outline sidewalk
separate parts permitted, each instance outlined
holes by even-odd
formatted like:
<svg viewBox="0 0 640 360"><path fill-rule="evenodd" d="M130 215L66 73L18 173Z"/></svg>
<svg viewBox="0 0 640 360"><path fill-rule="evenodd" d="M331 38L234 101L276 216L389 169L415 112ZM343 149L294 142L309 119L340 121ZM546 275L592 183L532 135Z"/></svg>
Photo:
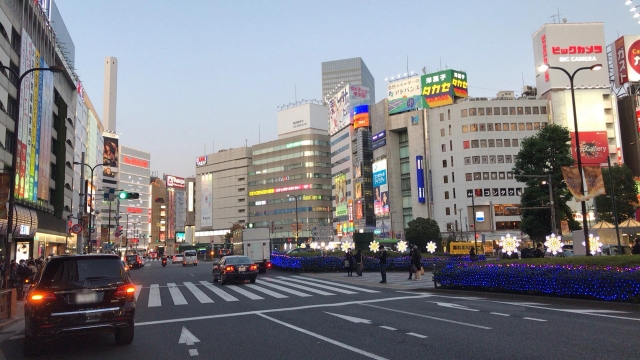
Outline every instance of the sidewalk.
<svg viewBox="0 0 640 360"><path fill-rule="evenodd" d="M17 301L16 306L16 311L14 315L13 313L13 316L6 319L1 319L0 322L0 332L1 332L10 327L14 325L20 321L24 319L24 302L22 301Z"/></svg>
<svg viewBox="0 0 640 360"><path fill-rule="evenodd" d="M387 284L380 284L381 276L379 272L363 272L363 277L358 277L354 271L353 276L349 278L345 272L333 273L329 272L323 273L303 273L301 275L314 277L334 281L346 282L353 284L357 284L370 287L375 287L409 291L410 290L419 290L434 289L434 285L431 272L426 272L422 276L421 280L408 280L409 275L408 271L387 271Z"/></svg>

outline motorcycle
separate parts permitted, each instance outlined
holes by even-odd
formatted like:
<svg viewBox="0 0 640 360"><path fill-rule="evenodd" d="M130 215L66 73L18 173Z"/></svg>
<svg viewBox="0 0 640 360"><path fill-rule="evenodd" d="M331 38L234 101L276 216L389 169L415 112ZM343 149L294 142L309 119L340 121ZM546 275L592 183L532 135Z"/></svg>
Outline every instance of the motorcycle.
<svg viewBox="0 0 640 360"><path fill-rule="evenodd" d="M167 264L167 260L168 259L164 258L162 260L162 265L164 268Z"/></svg>

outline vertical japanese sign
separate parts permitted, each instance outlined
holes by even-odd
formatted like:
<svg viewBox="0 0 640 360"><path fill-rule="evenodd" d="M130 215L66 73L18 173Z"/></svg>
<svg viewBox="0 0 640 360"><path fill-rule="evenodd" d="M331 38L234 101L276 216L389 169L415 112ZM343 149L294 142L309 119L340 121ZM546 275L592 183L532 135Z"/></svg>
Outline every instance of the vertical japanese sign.
<svg viewBox="0 0 640 360"><path fill-rule="evenodd" d="M410 78L392 82L387 85L388 89L388 113L389 115L417 109L422 106L421 95L422 89L421 84L421 80L419 76L415 76Z"/></svg>
<svg viewBox="0 0 640 360"><path fill-rule="evenodd" d="M343 216L347 215L347 197L346 192L347 194L346 173L341 173L334 177L335 198L336 210L336 217Z"/></svg>
<svg viewBox="0 0 640 360"><path fill-rule="evenodd" d="M418 203L425 203L426 201L425 191L424 172L424 161L423 156L419 155L416 158L416 173L418 193Z"/></svg>
<svg viewBox="0 0 640 360"><path fill-rule="evenodd" d="M612 46L612 58L614 74L614 78L616 87L620 87L629 82L636 82L640 81L640 36L622 36L616 40Z"/></svg>
<svg viewBox="0 0 640 360"><path fill-rule="evenodd" d="M374 214L379 215L389 213L389 195L387 179L387 160L384 159L373 163L373 177L374 199Z"/></svg>
<svg viewBox="0 0 640 360"><path fill-rule="evenodd" d="M464 98L468 97L467 84L467 77L466 73L454 70L446 70L421 76L422 96L422 106L425 108L431 108L453 104L456 98Z"/></svg>
<svg viewBox="0 0 640 360"><path fill-rule="evenodd" d="M201 215L201 227L209 227L213 226L212 213L212 174L202 174L201 177L201 207L200 211Z"/></svg>
<svg viewBox="0 0 640 360"><path fill-rule="evenodd" d="M1 173L0 176L0 219L7 219L8 212L7 209L7 203L9 198L10 178L10 173Z"/></svg>

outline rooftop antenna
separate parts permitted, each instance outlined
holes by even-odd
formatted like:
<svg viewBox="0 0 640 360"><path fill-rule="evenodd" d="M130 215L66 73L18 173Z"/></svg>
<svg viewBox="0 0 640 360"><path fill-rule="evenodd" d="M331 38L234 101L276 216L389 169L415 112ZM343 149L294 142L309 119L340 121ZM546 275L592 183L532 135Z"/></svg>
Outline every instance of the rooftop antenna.
<svg viewBox="0 0 640 360"><path fill-rule="evenodd" d="M561 19L560 16L563 14L560 14L559 9L558 7L557 12L557 14L553 14L550 18L553 19L553 23L556 24L556 23L560 23ZM566 23L566 19L562 19L563 22Z"/></svg>

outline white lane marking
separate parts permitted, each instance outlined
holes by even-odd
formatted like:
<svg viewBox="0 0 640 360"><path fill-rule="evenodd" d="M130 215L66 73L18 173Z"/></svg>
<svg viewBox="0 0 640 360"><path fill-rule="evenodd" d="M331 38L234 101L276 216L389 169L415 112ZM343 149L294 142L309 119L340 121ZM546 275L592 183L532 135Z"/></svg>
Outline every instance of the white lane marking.
<svg viewBox="0 0 640 360"><path fill-rule="evenodd" d="M372 359L385 360L385 358L351 346L337 341L316 333L298 327L276 319L260 313L261 314L256 314L264 318L272 321L292 329L314 337L329 343Z"/></svg>
<svg viewBox="0 0 640 360"><path fill-rule="evenodd" d="M327 292L321 290L313 289L301 285L289 283L285 281L270 278L266 278L264 279L270 282L274 282L278 283L292 287L297 288L310 292L322 295L335 295L335 294Z"/></svg>
<svg viewBox="0 0 640 360"><path fill-rule="evenodd" d="M392 327L386 326L378 326L381 328L393 331L396 331L397 329Z"/></svg>
<svg viewBox="0 0 640 360"><path fill-rule="evenodd" d="M175 305L186 305L188 304L186 300L178 288L177 288L175 283L167 283L168 288L170 292L172 299Z"/></svg>
<svg viewBox="0 0 640 360"><path fill-rule="evenodd" d="M526 317L525 317L522 319L529 320L542 322L546 322L548 320L534 318Z"/></svg>
<svg viewBox="0 0 640 360"><path fill-rule="evenodd" d="M8 340L14 340L21 339L25 337L24 334L22 335L16 335L9 338Z"/></svg>
<svg viewBox="0 0 640 360"><path fill-rule="evenodd" d="M135 285L135 289L134 296L137 303L137 301L139 296L142 288L142 285Z"/></svg>
<svg viewBox="0 0 640 360"><path fill-rule="evenodd" d="M425 315L408 312L392 309L381 307L364 303L360 305L367 306L377 308L388 311L396 312L411 315L430 319L440 321L456 324L473 327L488 330L492 329L489 327L473 324L456 321L447 319L434 317Z"/></svg>
<svg viewBox="0 0 640 360"><path fill-rule="evenodd" d="M265 299L262 297L254 294L250 292L243 289L236 285L227 285L227 288L235 291L253 300L260 300Z"/></svg>
<svg viewBox="0 0 640 360"><path fill-rule="evenodd" d="M345 288L362 292L373 293L379 293L379 291L373 290L368 289L355 286L348 285L340 283L321 280L309 277L303 276L291 276L292 278L296 278L311 281L320 283L327 284L340 287Z"/></svg>
<svg viewBox="0 0 640 360"><path fill-rule="evenodd" d="M493 301L491 302L513 305L518 305L526 307L541 309L546 310L563 312L574 313L585 315L604 317L611 318L619 319L636 321L640 321L640 318L635 318L618 316L595 313L593 313L598 311L597 310L593 312L582 310L570 309L559 309L540 306L518 304L518 303L503 302L497 301Z"/></svg>
<svg viewBox="0 0 640 360"><path fill-rule="evenodd" d="M201 341L187 329L183 325L181 332L178 344L187 344L185 345L190 346L194 345L194 343L199 342Z"/></svg>
<svg viewBox="0 0 640 360"><path fill-rule="evenodd" d="M358 323L371 324L371 320L354 317L346 315L339 314L327 312L324 313L335 316L354 323Z"/></svg>
<svg viewBox="0 0 640 360"><path fill-rule="evenodd" d="M305 280L303 280L292 278L281 276L277 278L282 279L288 281L292 281L296 283L300 283L304 284L308 286L312 286L340 293L347 294L356 294L356 292L348 290L337 288L333 286L329 286L321 284L312 283Z"/></svg>
<svg viewBox="0 0 640 360"><path fill-rule="evenodd" d="M496 315L503 316L507 317L511 315L507 314L494 312L490 312L490 314Z"/></svg>
<svg viewBox="0 0 640 360"><path fill-rule="evenodd" d="M200 281L200 283L220 297L226 301L237 301L239 300L235 297L222 290L206 281Z"/></svg>
<svg viewBox="0 0 640 360"><path fill-rule="evenodd" d="M189 352L190 356L198 356L199 354L197 349L189 349Z"/></svg>
<svg viewBox="0 0 640 360"><path fill-rule="evenodd" d="M268 286L272 288L278 289L278 290L302 297L310 297L314 295L312 295L304 293L291 289L286 288L275 284L273 284L266 282L260 281L256 281L261 285Z"/></svg>
<svg viewBox="0 0 640 360"><path fill-rule="evenodd" d="M469 308L465 306L453 303L445 303L441 302L427 301L428 302L434 303L440 306L450 308L463 310L472 311L478 311L480 310Z"/></svg>
<svg viewBox="0 0 640 360"><path fill-rule="evenodd" d="M194 284L190 282L184 282L184 284L193 294L201 303L213 303L214 301L210 298L203 292Z"/></svg>
<svg viewBox="0 0 640 360"><path fill-rule="evenodd" d="M302 310L331 307L336 307L356 305L361 305L370 303L374 303L412 299L421 299L425 297L424 295L418 295L416 296L408 296L387 298L368 300L362 300L334 303L309 305L287 308L280 308L261 310L233 313L213 315L209 315L194 317L183 317L172 319L143 322L136 322L134 326L144 326L171 323L214 319L221 318L234 317L267 313L271 313ZM408 313L412 315L416 314Z"/></svg>
<svg viewBox="0 0 640 360"><path fill-rule="evenodd" d="M157 284L152 284L151 286L150 284L150 289L148 303L148 307L156 307L161 306L161 301L159 289L159 285Z"/></svg>
<svg viewBox="0 0 640 360"><path fill-rule="evenodd" d="M272 296L276 298L288 298L288 296L284 295L278 293L262 287L254 284L247 284L245 285L252 289L266 294Z"/></svg>
<svg viewBox="0 0 640 360"><path fill-rule="evenodd" d="M196 276L191 273L188 274L191 275L193 277L194 277Z"/></svg>
<svg viewBox="0 0 640 360"><path fill-rule="evenodd" d="M415 333L410 332L406 334L408 335L415 336L415 337L422 338L427 338L427 336Z"/></svg>

